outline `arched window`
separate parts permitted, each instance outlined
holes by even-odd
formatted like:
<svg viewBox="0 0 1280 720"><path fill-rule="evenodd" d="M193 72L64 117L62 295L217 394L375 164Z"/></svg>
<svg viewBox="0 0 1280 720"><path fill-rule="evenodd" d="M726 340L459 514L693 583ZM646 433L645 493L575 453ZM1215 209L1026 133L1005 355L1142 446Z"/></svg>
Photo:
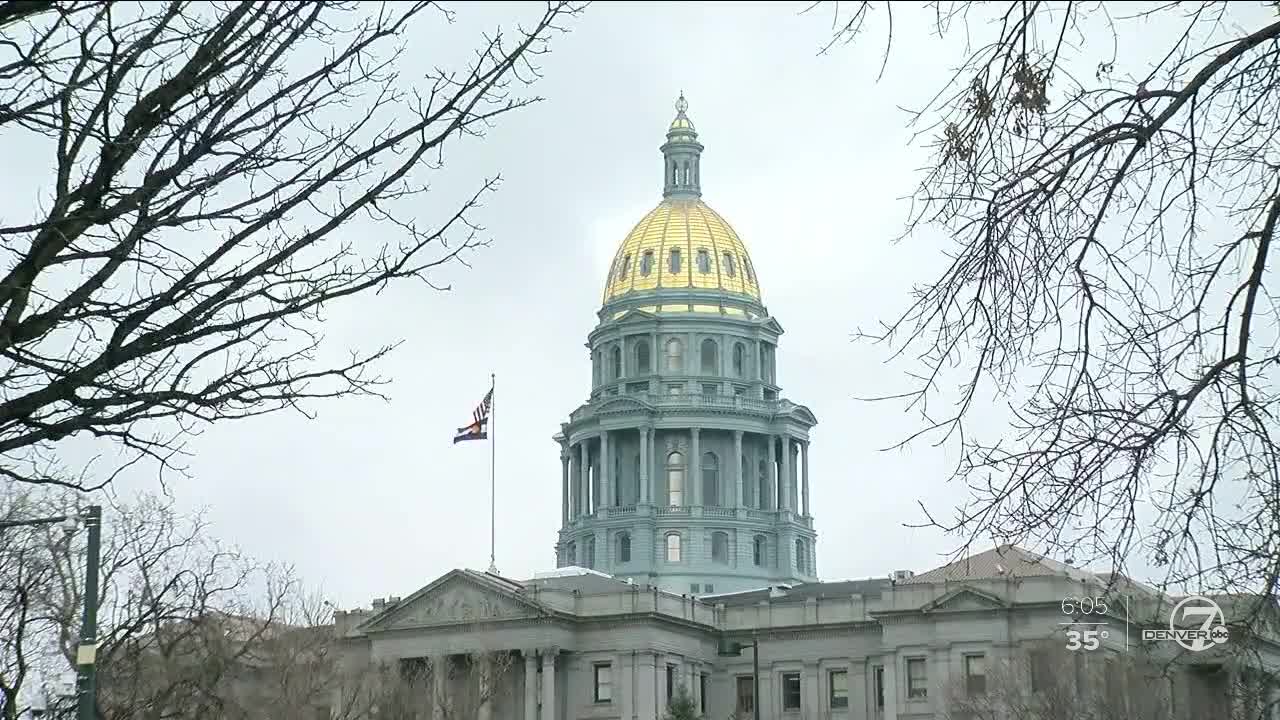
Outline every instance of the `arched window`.
<svg viewBox="0 0 1280 720"><path fill-rule="evenodd" d="M744 377L745 373L745 355L746 351L744 343L738 342L734 346L732 360L733 370L735 377Z"/></svg>
<svg viewBox="0 0 1280 720"><path fill-rule="evenodd" d="M679 372L683 371L683 349L681 341L677 338L671 338L666 343L666 370L669 372Z"/></svg>
<svg viewBox="0 0 1280 720"><path fill-rule="evenodd" d="M653 252L650 250L646 250L643 254L641 259L640 270L641 275L646 277L651 273L653 264Z"/></svg>
<svg viewBox="0 0 1280 720"><path fill-rule="evenodd" d="M682 184L688 184L690 180L689 166L687 161L682 162L681 179Z"/></svg>
<svg viewBox="0 0 1280 720"><path fill-rule="evenodd" d="M631 540L629 532L621 532L618 536L618 562L625 563L631 561Z"/></svg>
<svg viewBox="0 0 1280 720"><path fill-rule="evenodd" d="M678 168L677 164L675 160L673 160L671 166L671 178L670 183L674 185L674 184L678 184Z"/></svg>
<svg viewBox="0 0 1280 720"><path fill-rule="evenodd" d="M702 455L701 470L701 476L703 495L703 506L720 506L718 475L718 458L713 452L707 452Z"/></svg>
<svg viewBox="0 0 1280 720"><path fill-rule="evenodd" d="M754 565L761 567L765 566L766 550L766 538L762 535L756 535L753 540L753 561Z"/></svg>
<svg viewBox="0 0 1280 720"><path fill-rule="evenodd" d="M677 451L673 451L668 455L666 469L668 489L668 506L683 506L683 497L685 474L685 464L683 454Z"/></svg>
<svg viewBox="0 0 1280 720"><path fill-rule="evenodd" d="M666 535L666 561L670 563L679 563L681 559L681 536L677 533L670 533Z"/></svg>
<svg viewBox="0 0 1280 720"><path fill-rule="evenodd" d="M705 338L701 344L701 369L703 373L712 374L716 373L718 369L718 355L716 342L710 338Z"/></svg>
<svg viewBox="0 0 1280 720"><path fill-rule="evenodd" d="M696 256L698 269L700 273L706 274L711 272L711 263L708 251L704 249L699 249Z"/></svg>
<svg viewBox="0 0 1280 720"><path fill-rule="evenodd" d="M798 572L803 573L807 572L805 553L805 544L803 539L796 539L795 544L796 564Z"/></svg>
<svg viewBox="0 0 1280 720"><path fill-rule="evenodd" d="M572 542L569 542L566 547L566 561L568 565L575 565L577 561L576 554L576 543Z"/></svg>
<svg viewBox="0 0 1280 720"><path fill-rule="evenodd" d="M723 253L722 264L725 274L729 277L734 277L736 273L736 268L733 255L728 252Z"/></svg>
<svg viewBox="0 0 1280 720"><path fill-rule="evenodd" d="M650 348L648 342L644 340L639 340L636 346L636 368L638 374L647 374L651 372Z"/></svg>
<svg viewBox="0 0 1280 720"><path fill-rule="evenodd" d="M681 254L679 248L671 248L669 255L669 272L673 274L679 273L681 269Z"/></svg>
<svg viewBox="0 0 1280 720"><path fill-rule="evenodd" d="M620 347L616 345L611 349L611 379L619 379L622 375L622 355Z"/></svg>
<svg viewBox="0 0 1280 720"><path fill-rule="evenodd" d="M625 279L629 271L630 267L631 255L627 254L623 259L618 274L618 279L621 280Z"/></svg>
<svg viewBox="0 0 1280 720"><path fill-rule="evenodd" d="M594 568L595 564L595 542L594 538L587 538L585 546L585 559L586 567L590 568Z"/></svg>
<svg viewBox="0 0 1280 720"><path fill-rule="evenodd" d="M712 558L713 562L725 564L729 563L728 540L728 536L726 532L717 531L712 534Z"/></svg>

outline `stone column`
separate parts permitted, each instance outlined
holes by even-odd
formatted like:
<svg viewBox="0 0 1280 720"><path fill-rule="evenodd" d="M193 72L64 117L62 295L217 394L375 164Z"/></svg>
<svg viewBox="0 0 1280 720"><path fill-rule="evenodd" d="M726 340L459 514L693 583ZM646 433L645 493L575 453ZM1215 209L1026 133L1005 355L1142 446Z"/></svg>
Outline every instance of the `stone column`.
<svg viewBox="0 0 1280 720"><path fill-rule="evenodd" d="M779 499L780 509L794 510L794 500L791 496L791 484L792 480L791 469L791 442L789 436L784 435L780 437L781 445L781 468L782 482L780 482Z"/></svg>
<svg viewBox="0 0 1280 720"><path fill-rule="evenodd" d="M772 494L772 509L781 509L782 503L780 492L780 484L778 480L777 455L777 449L779 438L775 434L768 437L768 460L769 482L770 493Z"/></svg>
<svg viewBox="0 0 1280 720"><path fill-rule="evenodd" d="M569 522L570 502L570 456L566 448L562 448L561 456L562 466L562 527L567 526Z"/></svg>
<svg viewBox="0 0 1280 720"><path fill-rule="evenodd" d="M809 473L809 462L808 453L809 441L805 440L800 444L801 456L802 482L803 504L803 514L806 518L810 516L810 496Z"/></svg>
<svg viewBox="0 0 1280 720"><path fill-rule="evenodd" d="M486 658L473 667L477 672L476 682L477 686L477 697L476 720L491 720L493 703L495 698L495 694L492 685L493 681L490 675L493 667L490 659Z"/></svg>
<svg viewBox="0 0 1280 720"><path fill-rule="evenodd" d="M803 666L802 677L802 708L804 717L822 717L824 710L821 700L820 685L820 669L817 663L807 663Z"/></svg>
<svg viewBox="0 0 1280 720"><path fill-rule="evenodd" d="M653 503L653 494L649 476L649 458L650 454L649 445L650 432L648 428L642 426L639 430L640 436L640 456L639 503Z"/></svg>
<svg viewBox="0 0 1280 720"><path fill-rule="evenodd" d="M734 432L734 451L732 463L733 466L732 471L735 477L736 483L735 498L733 503L733 507L739 508L743 507L747 504L744 495L744 479L742 471L743 461L742 449L743 431L738 430Z"/></svg>
<svg viewBox="0 0 1280 720"><path fill-rule="evenodd" d="M634 717L640 720L658 720L656 659L653 652L641 652L636 657L636 667L635 671L636 685L636 700L634 712Z"/></svg>
<svg viewBox="0 0 1280 720"><path fill-rule="evenodd" d="M688 494L686 498L686 505L702 505L702 486L700 468L700 454L699 427L690 429L691 437L691 450L688 464L690 469L686 477L690 487L686 488Z"/></svg>
<svg viewBox="0 0 1280 720"><path fill-rule="evenodd" d="M609 445L609 432L605 430L600 433L601 486L600 496L597 501L597 507L608 507L614 504L613 492L614 494L613 484L614 478L612 478Z"/></svg>
<svg viewBox="0 0 1280 720"><path fill-rule="evenodd" d="M587 463L588 456L585 441L578 441L577 446L578 486L578 517L582 517L590 513L589 496L589 488L590 476Z"/></svg>
<svg viewBox="0 0 1280 720"><path fill-rule="evenodd" d="M872 696L874 696L874 678L869 676L867 664L863 658L850 658L847 678L848 712L849 717L873 717L876 710L869 701L867 689L870 685L872 689Z"/></svg>
<svg viewBox="0 0 1280 720"><path fill-rule="evenodd" d="M431 698L432 716L433 720L441 720L444 716L443 702L446 698L447 656L442 654L431 657L432 685Z"/></svg>
<svg viewBox="0 0 1280 720"><path fill-rule="evenodd" d="M556 683L555 662L558 648L550 648L541 650L542 664L542 680L543 686L541 712L540 720L558 720L559 715L556 704Z"/></svg>
<svg viewBox="0 0 1280 720"><path fill-rule="evenodd" d="M897 660L895 655L888 655L883 658L883 679L884 707L883 720L898 720L898 701Z"/></svg>
<svg viewBox="0 0 1280 720"><path fill-rule="evenodd" d="M537 655L536 650L521 650L524 658L525 673L524 696L524 720L537 720L537 684L538 680L537 665Z"/></svg>

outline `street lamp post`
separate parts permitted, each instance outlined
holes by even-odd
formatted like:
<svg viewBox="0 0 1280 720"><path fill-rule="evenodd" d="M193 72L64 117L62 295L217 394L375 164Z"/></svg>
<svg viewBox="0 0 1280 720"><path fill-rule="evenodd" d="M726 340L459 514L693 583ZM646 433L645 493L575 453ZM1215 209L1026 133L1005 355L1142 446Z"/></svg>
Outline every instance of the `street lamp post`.
<svg viewBox="0 0 1280 720"><path fill-rule="evenodd" d="M79 643L76 654L77 680L77 720L95 720L96 702L96 685L95 666L97 645L96 640L96 619L97 613L101 531L101 506L90 505L80 514L12 521L0 521L0 529L28 526L40 526L69 522L83 522L87 529L86 570L82 624Z"/></svg>
<svg viewBox="0 0 1280 720"><path fill-rule="evenodd" d="M759 658L758 639L753 635L752 641L750 645L753 653L753 670L752 679L753 683L752 710L753 720L760 720ZM721 641L718 654L722 656L740 656L746 646L737 642Z"/></svg>

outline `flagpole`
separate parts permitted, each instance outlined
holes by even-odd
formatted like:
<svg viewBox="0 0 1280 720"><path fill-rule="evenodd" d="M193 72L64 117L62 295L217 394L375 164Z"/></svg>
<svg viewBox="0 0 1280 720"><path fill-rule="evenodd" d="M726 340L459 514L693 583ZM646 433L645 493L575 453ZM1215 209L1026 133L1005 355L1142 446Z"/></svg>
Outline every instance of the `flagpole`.
<svg viewBox="0 0 1280 720"><path fill-rule="evenodd" d="M492 402L490 410L489 429L489 436L491 447L491 554L488 572L497 576L498 572L496 564L496 419L496 374L491 372L491 394Z"/></svg>

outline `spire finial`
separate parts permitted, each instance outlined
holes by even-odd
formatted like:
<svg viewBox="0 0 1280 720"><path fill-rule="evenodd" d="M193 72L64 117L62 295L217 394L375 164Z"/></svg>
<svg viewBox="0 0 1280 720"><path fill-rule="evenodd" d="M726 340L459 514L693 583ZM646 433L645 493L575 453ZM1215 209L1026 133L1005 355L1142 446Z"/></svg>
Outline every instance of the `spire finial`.
<svg viewBox="0 0 1280 720"><path fill-rule="evenodd" d="M688 108L688 104L681 89L677 102L676 100L675 108L679 114L684 114Z"/></svg>

